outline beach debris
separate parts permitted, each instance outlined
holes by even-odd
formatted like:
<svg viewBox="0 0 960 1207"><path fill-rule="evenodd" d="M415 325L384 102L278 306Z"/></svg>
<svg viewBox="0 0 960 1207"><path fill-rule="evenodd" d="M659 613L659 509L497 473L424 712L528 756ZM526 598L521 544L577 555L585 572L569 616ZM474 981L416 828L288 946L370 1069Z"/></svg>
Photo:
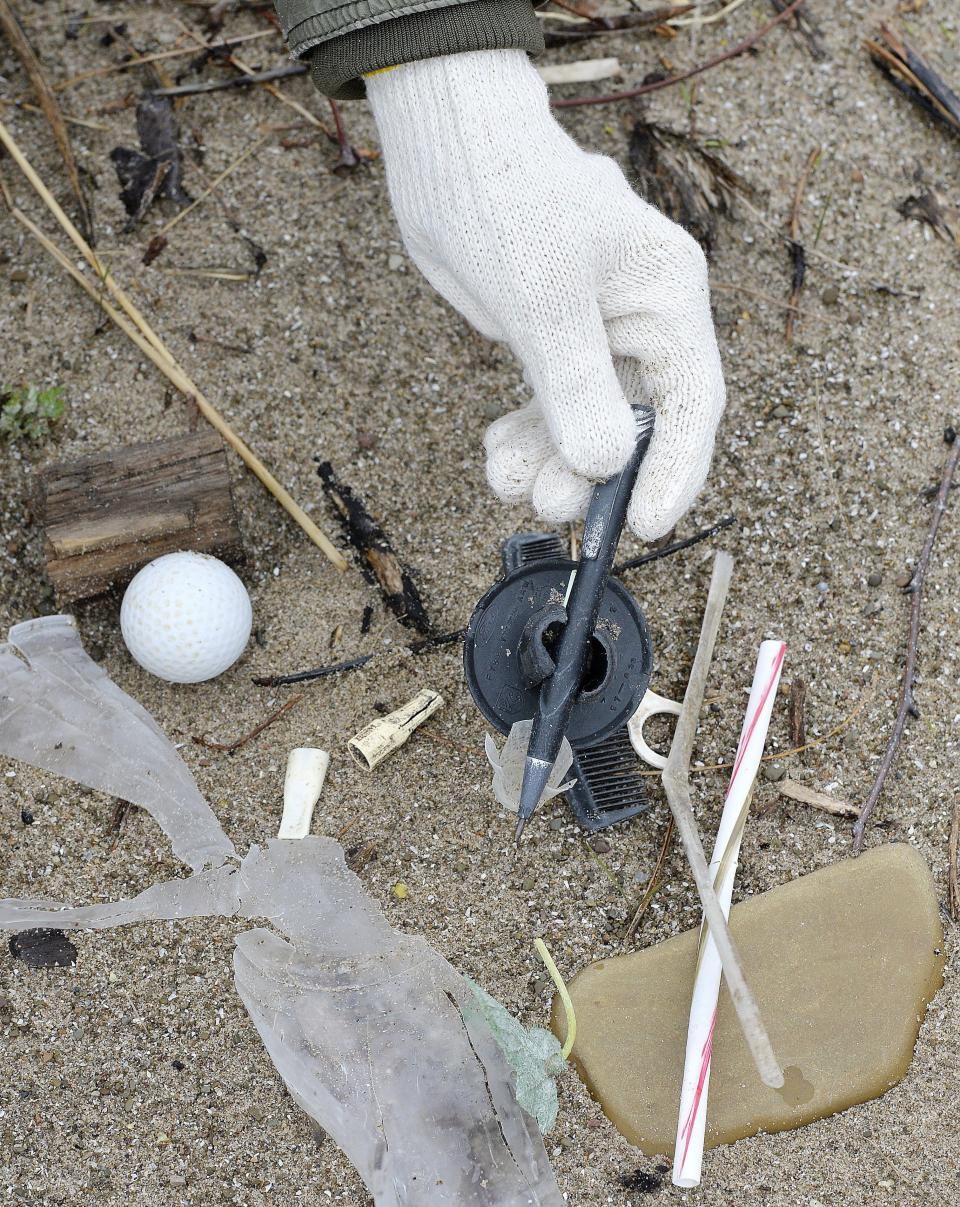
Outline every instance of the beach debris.
<svg viewBox="0 0 960 1207"><path fill-rule="evenodd" d="M793 17L806 0L792 0L777 15L742 41L707 60L693 67L666 77L661 77L649 80L637 87L621 92L607 95L566 98L553 101L554 108L565 108L611 104L632 99L661 89L679 84L750 51L777 26Z"/></svg>
<svg viewBox="0 0 960 1207"><path fill-rule="evenodd" d="M58 422L64 414L65 404L62 387L51 387L43 389L31 383L19 386L0 387L0 439L10 441L25 439L36 442L49 436L52 425Z"/></svg>
<svg viewBox="0 0 960 1207"><path fill-rule="evenodd" d="M626 724L648 686L653 661L649 631L635 599L610 577L629 499L654 432L655 412L649 405L633 406L636 441L630 457L618 473L593 487L585 521L579 560L533 560L506 576L483 595L470 618L464 653L466 681L481 714L502 733L515 732L516 722L533 717L519 798L515 836L517 843L549 785L565 738L571 746L590 747Z"/></svg>
<svg viewBox="0 0 960 1207"><path fill-rule="evenodd" d="M908 844L888 844L813 872L733 906L731 920L741 952L753 972L754 987L787 1064L783 1089L768 1088L753 1075L753 1065L727 995L720 996L713 1036L709 1113L706 1124L706 1149L745 1137L798 1127L882 1095L906 1075L926 1007L943 983L944 948L937 893L923 856ZM676 1154L677 1096L683 1075L687 1016L702 934L696 929L633 953L607 958L587 966L567 984L579 1021L572 1061L595 1099L625 1138L648 1155ZM555 1035L564 1034L564 1010L555 998L551 1021Z"/></svg>
<svg viewBox="0 0 960 1207"><path fill-rule="evenodd" d="M514 813L518 811L526 757L533 721L529 719L518 722L513 726L502 748L498 748L491 735L486 733L484 747L487 758L494 772L492 786L494 796L500 805ZM573 762L574 756L568 740L564 738L546 786L539 800L540 805L572 787L575 780L563 782Z"/></svg>
<svg viewBox="0 0 960 1207"><path fill-rule="evenodd" d="M348 748L356 763L371 772L407 742L416 729L437 712L444 704L443 698L439 693L425 688L404 705L387 715L373 720L348 741Z"/></svg>
<svg viewBox="0 0 960 1207"><path fill-rule="evenodd" d="M556 1080L566 1069L567 1057L563 1054L560 1042L552 1032L542 1027L523 1027L510 1012L469 977L463 978L474 993L474 1002L465 1008L465 1015L475 1011L493 1034L501 1051L514 1073L516 1094L519 1105L536 1120L542 1134L547 1135L555 1126L558 1110Z"/></svg>
<svg viewBox="0 0 960 1207"><path fill-rule="evenodd" d="M232 754L246 745L257 737L288 712L297 706L305 698L301 692L290 697L253 728L232 741L224 743L214 741L203 735L192 735L192 741L203 748L221 753Z"/></svg>
<svg viewBox="0 0 960 1207"><path fill-rule="evenodd" d="M856 818L860 812L856 806L848 802L837 799L788 778L784 778L778 783L777 788L781 795L796 802L835 816L851 818Z"/></svg>
<svg viewBox="0 0 960 1207"><path fill-rule="evenodd" d="M588 15L581 9L574 9L572 5L561 4L556 7L565 8L566 12L561 13L552 8L538 14L544 22L544 33L547 46L566 45L570 42L604 35L648 28L662 27L667 22L691 12L694 4L668 5L650 10L603 16L592 13Z"/></svg>
<svg viewBox="0 0 960 1207"><path fill-rule="evenodd" d="M622 68L619 59L612 57L571 61L566 63L540 65L538 69L540 76L548 86L599 81L622 75Z"/></svg>
<svg viewBox="0 0 960 1207"><path fill-rule="evenodd" d="M319 461L317 472L325 493L337 512L346 538L354 550L355 558L367 581L378 586L389 609L406 625L427 636L432 635L433 629L410 570L400 561L383 529L352 490L340 481L329 462Z"/></svg>
<svg viewBox="0 0 960 1207"><path fill-rule="evenodd" d="M960 247L960 210L953 206L942 191L934 187L929 187L919 194L907 197L898 207L898 211L903 217L926 223L938 237L955 247Z"/></svg>
<svg viewBox="0 0 960 1207"><path fill-rule="evenodd" d="M716 1018L722 972L721 962L709 927L705 920L700 931L696 973L691 997L672 1179L675 1186L690 1188L700 1183ZM746 712L722 812L709 869L724 916L729 917L742 837L786 654L785 643L765 640L760 647Z"/></svg>
<svg viewBox="0 0 960 1207"><path fill-rule="evenodd" d="M146 96L139 101L136 112L136 126L141 149L136 150L121 146L115 147L110 153L121 187L121 199L129 217L125 230L131 231L158 197L169 199L182 207L191 200L182 187L182 154L179 146L177 125L171 100L165 97Z"/></svg>
<svg viewBox="0 0 960 1207"><path fill-rule="evenodd" d="M693 809L689 777L695 736L723 608L732 575L733 559L722 551L716 555L699 641L669 756L661 777L664 789L722 966L724 978L747 1044L761 1079L769 1087L783 1086L783 1072L775 1056L754 995L748 984L709 871Z"/></svg>
<svg viewBox="0 0 960 1207"><path fill-rule="evenodd" d="M247 590L235 572L223 562L207 554L184 550L159 556L138 571L124 593L120 614L121 636L131 656L145 671L165 681L184 685L205 682L221 675L241 657L248 643L252 627L252 605Z"/></svg>
<svg viewBox="0 0 960 1207"><path fill-rule="evenodd" d="M173 747L143 708L126 695L84 653L71 619L53 616L15 626L0 651L0 752L142 805L154 816L196 874L153 885L131 900L70 908L43 900L0 900L0 929L100 929L146 921L217 917L255 921L258 925L237 935L234 965L236 988L292 1098L339 1144L361 1174L378 1207L397 1207L412 1200L411 1184L421 1207L487 1207L508 1203L563 1207L536 1122L517 1102L513 1072L476 1004L478 996L463 978L421 938L394 931L345 862L337 842L309 835L296 842L274 839L239 858Z"/></svg>
<svg viewBox="0 0 960 1207"><path fill-rule="evenodd" d="M822 149L818 144L809 153L796 188L788 224L788 244L792 265L791 293L788 300L784 334L787 343L792 343L795 323L799 313L799 302L806 276L807 264L806 250L801 240L800 214L803 198L808 180L822 153Z"/></svg>
<svg viewBox="0 0 960 1207"><path fill-rule="evenodd" d="M31 968L56 967L65 967L75 965L77 958L77 950L74 944L67 939L63 930L43 927L23 931L11 937L8 944L11 955Z"/></svg>
<svg viewBox="0 0 960 1207"><path fill-rule="evenodd" d="M666 767L668 757L650 748L643 735L643 730L647 721L655 716L668 715L679 716L682 711L682 704L659 695L649 688L636 711L630 719L627 729L632 748L641 759L651 767L662 770Z"/></svg>
<svg viewBox="0 0 960 1207"><path fill-rule="evenodd" d="M905 730L908 717L919 715L919 709L913 694L919 643L924 584L940 525L946 512L953 483L960 460L960 443L953 428L949 428L943 435L950 450L946 458L925 540L909 583L903 590L911 599L906 658L902 674L900 699L896 720L873 785L853 829L855 854L863 849L867 825L875 809L892 766Z"/></svg>
<svg viewBox="0 0 960 1207"><path fill-rule="evenodd" d="M218 432L290 516L339 571L346 571L347 564L342 555L204 395L179 364L105 264L99 258L69 218L31 165L4 123L0 120L0 142L91 269L92 276L81 271L66 253L4 194L10 213L107 315L111 320L190 402ZM107 293L116 305L107 300Z"/></svg>
<svg viewBox="0 0 960 1207"><path fill-rule="evenodd" d="M649 800L628 728L624 726L597 744L575 752L571 770L575 778L567 793L567 800L581 829L593 833L632 819L649 808Z"/></svg>
<svg viewBox="0 0 960 1207"><path fill-rule="evenodd" d="M928 113L955 133L960 133L960 98L932 66L892 27L884 23L875 37L864 42L873 62L892 84Z"/></svg>
<svg viewBox="0 0 960 1207"><path fill-rule="evenodd" d="M301 839L309 833L314 809L321 793L330 762L330 753L318 748L300 747L290 751L287 761L283 793L283 812L277 838L286 840Z"/></svg>
<svg viewBox="0 0 960 1207"><path fill-rule="evenodd" d="M634 186L640 195L686 229L709 252L716 240L718 217L728 214L732 197L736 192L752 196L754 191L748 182L712 151L704 147L689 135L646 121L639 121L634 125L629 144L630 163L636 178Z"/></svg>
<svg viewBox="0 0 960 1207"><path fill-rule="evenodd" d="M46 118L59 149L75 200L80 228L88 241L93 245L94 239L92 209L83 184L65 122L54 92L46 78L40 61L27 37L11 0L0 0L0 29L20 60L40 107Z"/></svg>
<svg viewBox="0 0 960 1207"><path fill-rule="evenodd" d="M78 459L49 464L38 472L37 515L43 534L46 571L59 605L88 598L129 581L138 570L161 555L186 548L234 561L242 557L242 544L231 492L228 464L223 444L216 432L205 430L167 440L116 447Z"/></svg>

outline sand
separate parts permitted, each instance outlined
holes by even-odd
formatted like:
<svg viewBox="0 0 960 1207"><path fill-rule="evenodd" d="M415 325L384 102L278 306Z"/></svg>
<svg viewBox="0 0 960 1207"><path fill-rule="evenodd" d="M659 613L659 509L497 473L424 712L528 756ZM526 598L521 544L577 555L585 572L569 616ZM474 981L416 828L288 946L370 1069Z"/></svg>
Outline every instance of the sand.
<svg viewBox="0 0 960 1207"><path fill-rule="evenodd" d="M783 637L790 647L784 679L808 681L808 736L817 740L859 709L845 730L787 765L792 778L856 803L865 797L894 718L909 606L895 584L920 550L945 452L943 426L958 420L958 253L896 210L923 177L956 202L960 186L956 141L901 97L871 66L860 41L894 5L813 3L829 58L817 63L803 40L780 28L759 51L704 75L696 91L695 126L759 191L755 207L722 221L711 271L730 398L709 483L680 534L734 511L739 524L711 543L629 577L653 630L658 692L682 693L715 547L738 558L696 756L709 765L733 753L759 640ZM238 848L276 832L286 751L297 744L326 745L334 757L313 829L378 848L360 875L396 926L418 932L530 1024L547 1020L550 995L532 941L543 934L565 975L622 949L624 922L653 869L667 815L653 780L649 815L614 835L599 859L561 806L538 815L519 854L490 795L481 721L464 684L456 646L413 659L399 651L405 633L354 568L339 577L235 459L231 459L258 635L243 660L217 682L191 688L167 687L136 668L120 643L116 595L75 608L85 644L174 737ZM170 274L172 267L252 267L251 253L211 197L181 222L153 267L139 263L147 241L172 214L162 205L128 235L108 151L135 142L133 111L98 112L139 85L130 73L87 81L61 94L65 110L104 128L71 128L80 164L94 176L99 247L210 397L325 527L335 528L314 474L313 456L325 456L372 507L412 566L438 628L459 628L496 572L499 542L530 519L500 506L485 489L480 441L486 422L523 397L522 377L506 351L483 342L429 289L403 255L378 162L342 179L330 173L337 153L325 140L283 150L278 138L305 139L306 128L277 135L223 184L218 195L269 257L258 279L243 284ZM0 958L5 1073L0 1108L0 1184L5 1201L28 1204L367 1203L360 1178L287 1096L231 984L232 924L201 921L79 936L76 968L40 971ZM956 927L947 921L947 983L930 1007L908 1077L881 1099L797 1131L708 1152L700 1190L673 1191L665 1162L643 1157L618 1135L571 1071L561 1082L559 1123L547 1143L562 1187L573 1204L938 1204L958 1196L960 1024ZM45 461L187 430L190 410L7 217L0 219L0 338L3 380L63 385L70 409L55 438L39 448L0 446L0 626L53 610L30 500L36 468ZM124 896L179 870L160 831L139 811L112 832L113 802L6 762L1 766L2 893L87 902ZM944 907L960 713L957 575L960 523L954 509L945 522L926 589L918 707L867 841L908 841L929 860ZM785 799L763 782L742 851L738 895L766 889L850 854L849 825ZM65 40L66 7L51 3L21 11L55 81L119 59L121 48L100 46L106 16L125 23L138 48L168 50L196 11L176 5L97 4L94 23ZM261 125L299 120L263 91L193 97L180 110L187 187L194 197L256 138ZM732 44L769 18L769 6L754 1L692 40L623 36L549 58L618 53L632 83L668 59L683 66ZM427 685L445 695L446 707L373 776L354 766L344 743L381 706L395 707ZM280 722L231 758L203 751L190 735L231 739L263 719L290 691L254 688L251 676L377 651L367 670L316 684ZM562 121L585 144L622 159L638 115L686 129L690 94L674 87L646 103L566 112ZM780 235L805 158L823 146L800 211L808 243L821 224L792 347L782 334L791 267ZM678 849L634 942L643 947L695 925L699 912ZM908 18L914 39L960 80L957 14L925 6ZM67 187L41 117L3 107L3 118L64 201ZM713 832L724 781L713 772L697 778L701 824ZM377 146L367 106L351 102L343 110L356 145ZM301 78L282 86L327 121L326 106ZM770 748L789 746L785 696L774 710ZM2 49L2 96L24 88L20 69ZM251 64L272 66L282 53L272 40L246 48ZM41 211L7 163L3 175L31 215ZM229 19L232 34L266 27L244 13ZM375 607L370 634L359 632L365 606Z"/></svg>

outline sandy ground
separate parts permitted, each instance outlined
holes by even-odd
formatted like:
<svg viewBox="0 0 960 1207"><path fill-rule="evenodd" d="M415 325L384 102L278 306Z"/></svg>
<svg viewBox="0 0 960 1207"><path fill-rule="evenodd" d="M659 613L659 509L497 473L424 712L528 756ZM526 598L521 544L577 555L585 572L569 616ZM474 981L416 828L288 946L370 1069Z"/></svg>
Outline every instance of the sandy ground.
<svg viewBox="0 0 960 1207"><path fill-rule="evenodd" d="M860 42L896 5L811 0L830 57L817 63L802 40L780 28L759 51L706 74L695 93L695 125L759 191L758 217L742 207L722 224L711 271L730 396L710 483L680 534L734 511L740 523L719 539L739 559L697 754L707 764L731 756L759 639L778 635L791 645L785 680L806 679L810 737L825 736L859 707L849 728L788 765L791 776L853 802L864 798L893 721L908 609L895 583L919 551L931 511L920 493L941 476L944 425L958 420L958 253L896 212L921 173L958 201L957 142L912 107L871 66ZM396 651L403 634L357 571L338 576L235 459L232 463L258 634L241 663L214 684L167 687L133 665L119 640L117 596L76 608L86 646L178 741L203 790L241 851L276 832L284 755L294 744L326 745L335 755L314 831L378 844L361 877L396 927L420 933L529 1023L546 1021L550 996L531 941L545 934L565 975L619 950L624 920L652 871L667 816L656 788L649 816L612 835L603 867L562 808L538 816L519 855L488 792L482 722L465 688L456 647L414 659ZM135 233L126 235L109 149L135 143L132 109L100 111L142 83L131 73L84 81L61 95L65 110L100 124L71 130L81 164L94 178L100 248L203 388L323 525L334 528L314 475L313 456L327 456L377 513L419 578L437 627L458 628L496 572L499 541L530 521L497 505L484 485L480 442L485 423L524 395L509 354L480 340L422 281L402 255L379 163L339 180L327 141L283 150L275 136L222 185L220 196L269 256L258 280L239 284L170 275L172 267L250 267L250 254L211 198L182 221L152 268L139 265L147 240L172 213L159 206ZM232 924L201 921L79 936L75 969L40 971L0 958L5 1075L0 1093L0 1195L5 1203L367 1203L360 1178L287 1096L231 985ZM572 1072L561 1081L559 1126L547 1140L561 1186L573 1204L942 1204L958 1198L960 1023L956 930L946 917L947 983L929 1010L908 1077L883 1098L794 1133L752 1139L708 1154L699 1191L673 1191L665 1162L645 1159L622 1140ZM42 461L186 430L190 415L161 379L5 216L0 219L0 376L64 386L71 407L54 441L41 448L0 447L0 626L52 610L29 494ZM96 902L130 894L180 870L157 827L139 810L111 834L112 802L5 762L0 780L4 893ZM928 858L943 902L960 717L960 672L956 651L960 518L947 516L928 583L918 694L921 716L911 726L868 841L909 841ZM847 825L788 802L763 783L741 856L740 894L770 888L850 853ZM118 60L121 50L99 44L109 21L123 22L141 50L171 49L197 11L175 4L98 4L76 38L65 39L66 5L20 6L53 80ZM630 578L653 629L660 692L683 691L714 547L708 544ZM261 125L299 120L263 91L192 97L179 111L192 195L255 140ZM373 778L354 768L343 744L379 703L396 706L426 684L444 693L446 709ZM286 697L251 685L250 674L293 670L364 650L382 653L365 671L315 684L298 707L233 758L206 754L188 736L233 737L251 727ZM619 53L631 82L660 67L658 54L684 66L730 45L769 18L769 7L754 0L692 42L623 35L577 53ZM567 112L562 121L586 144L626 160L627 134L640 113L686 129L691 97L676 87L640 104ZM822 223L793 346L782 335L790 265L781 232L802 165L814 144L824 148L801 207L807 241ZM635 942L649 945L697 923L693 889L677 850ZM909 29L960 80L957 12L921 3ZM4 108L2 116L62 198L67 189L42 118ZM704 828L716 824L723 782L715 773L696 780ZM344 111L355 144L377 145L367 106L353 102ZM25 87L7 48L0 49L3 96ZM301 78L283 88L326 120L325 105ZM270 66L282 53L274 40L247 48L250 63ZM788 746L786 699L776 707L770 743ZM8 164L3 174L31 215L41 210ZM230 18L231 34L265 28L253 15ZM365 605L376 609L370 635L359 633ZM411 892L401 903L390 890L401 879Z"/></svg>

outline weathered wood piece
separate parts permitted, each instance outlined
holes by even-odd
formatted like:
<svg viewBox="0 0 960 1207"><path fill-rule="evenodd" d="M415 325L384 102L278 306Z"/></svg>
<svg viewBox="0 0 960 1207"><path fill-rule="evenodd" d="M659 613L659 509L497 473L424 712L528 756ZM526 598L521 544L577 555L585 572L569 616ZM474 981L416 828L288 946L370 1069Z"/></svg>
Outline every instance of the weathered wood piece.
<svg viewBox="0 0 960 1207"><path fill-rule="evenodd" d="M37 514L44 531L45 566L59 605L94 596L126 582L146 563L168 552L190 549L237 561L242 555L242 544L234 510L224 445L215 432L202 431L185 436L117 448L72 461L53 463L39 474Z"/></svg>

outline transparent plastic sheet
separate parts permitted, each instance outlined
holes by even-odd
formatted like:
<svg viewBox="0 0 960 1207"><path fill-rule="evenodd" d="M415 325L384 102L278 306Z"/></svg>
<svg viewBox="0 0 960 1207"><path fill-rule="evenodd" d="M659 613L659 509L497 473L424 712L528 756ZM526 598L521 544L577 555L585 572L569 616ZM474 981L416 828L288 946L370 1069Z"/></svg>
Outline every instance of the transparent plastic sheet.
<svg viewBox="0 0 960 1207"><path fill-rule="evenodd" d="M145 711L117 688L84 653L70 618L56 617L16 626L0 653L0 751L147 807L170 837L178 854L196 866L219 861L186 878L154 885L130 901L74 908L34 900L0 900L0 928L99 929L136 922L214 916L255 919L267 925L237 935L234 965L238 991L292 1097L338 1142L360 1172L379 1207L512 1207L563 1204L535 1120L518 1104L514 1074L469 983L423 940L395 933L344 861L342 848L331 839L272 840L265 848L253 847L241 861L170 743Z"/></svg>
<svg viewBox="0 0 960 1207"><path fill-rule="evenodd" d="M72 617L60 614L27 621L10 628L8 642L0 646L0 752L146 808L172 841L174 853L195 869L234 853L234 849L176 751L148 712L118 688L82 648Z"/></svg>

